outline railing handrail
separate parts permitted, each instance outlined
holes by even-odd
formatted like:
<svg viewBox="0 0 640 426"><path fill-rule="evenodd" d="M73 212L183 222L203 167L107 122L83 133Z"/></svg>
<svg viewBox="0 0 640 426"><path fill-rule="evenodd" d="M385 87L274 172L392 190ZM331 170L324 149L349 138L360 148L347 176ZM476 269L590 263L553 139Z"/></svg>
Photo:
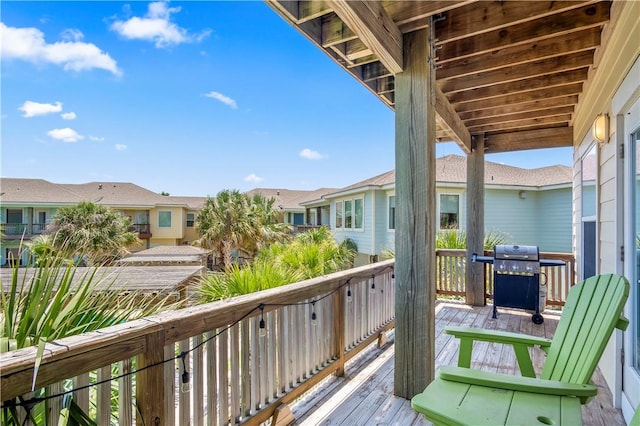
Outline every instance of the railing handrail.
<svg viewBox="0 0 640 426"><path fill-rule="evenodd" d="M171 344L213 329L225 327L243 318L260 315L259 305L265 304L264 312L277 309L278 305L295 303L335 291L345 284L347 279L357 277L365 278L389 270L396 262L392 259L339 272L272 289L224 300L167 312L92 332L65 338L46 344L37 376L36 388L40 388L67 378L91 371L118 361L145 353L150 340L162 335L163 344ZM4 401L30 392L36 358L37 348L30 347L0 354L0 384Z"/></svg>

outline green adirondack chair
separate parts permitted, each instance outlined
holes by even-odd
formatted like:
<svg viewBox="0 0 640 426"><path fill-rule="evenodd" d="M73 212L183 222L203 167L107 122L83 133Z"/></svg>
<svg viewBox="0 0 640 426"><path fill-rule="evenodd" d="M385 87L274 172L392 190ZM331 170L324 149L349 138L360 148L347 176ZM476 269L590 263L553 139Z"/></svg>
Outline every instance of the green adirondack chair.
<svg viewBox="0 0 640 426"><path fill-rule="evenodd" d="M629 284L625 277L610 274L591 277L571 288L556 331L552 340L514 333L491 330L456 327L449 327L444 331L460 339L458 366L443 366L439 368L437 377L425 390L412 399L412 407L437 424L478 424L477 410L489 411L500 401L499 405L511 410L516 399L524 412L535 412L542 405L556 403L563 407L563 411L558 408L557 418L565 417L565 423L570 423L580 416L579 402L583 404L597 394L597 387L589 383L614 328L625 330L629 321L621 315L629 293ZM494 342L513 345L521 376L480 371L471 368L473 341ZM548 354L539 379L535 374L528 347L539 346ZM461 409L461 403L472 391L472 406ZM539 424L554 420L545 416L537 416ZM501 413L499 408L495 416L511 416L511 422L517 414Z"/></svg>

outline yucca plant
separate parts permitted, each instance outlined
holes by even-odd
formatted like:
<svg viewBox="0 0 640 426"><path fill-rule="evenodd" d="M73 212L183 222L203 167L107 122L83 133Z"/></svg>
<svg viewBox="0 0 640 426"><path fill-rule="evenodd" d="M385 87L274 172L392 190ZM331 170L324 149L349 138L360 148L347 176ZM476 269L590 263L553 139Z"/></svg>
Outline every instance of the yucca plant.
<svg viewBox="0 0 640 426"><path fill-rule="evenodd" d="M38 346L36 364L38 366L46 343L57 339L90 331L149 315L174 306L166 299L145 299L135 292L123 292L114 286L114 278L108 278L97 268L91 268L82 273L70 262L55 256L41 256L37 265L24 268L13 266L10 283L2 283L3 288L10 287L9 291L3 291L0 297L0 353L29 346ZM2 424L22 424L15 410L4 409L2 413ZM39 404L31 410L31 421L36 424L43 424L43 404ZM37 372L37 366L33 379L34 385ZM36 391L36 395L42 394L41 390Z"/></svg>

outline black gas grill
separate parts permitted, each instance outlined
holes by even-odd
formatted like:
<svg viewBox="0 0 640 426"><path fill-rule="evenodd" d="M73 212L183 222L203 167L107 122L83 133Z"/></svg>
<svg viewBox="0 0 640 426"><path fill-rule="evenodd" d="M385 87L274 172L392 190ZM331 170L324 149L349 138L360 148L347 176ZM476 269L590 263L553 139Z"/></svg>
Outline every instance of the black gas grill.
<svg viewBox="0 0 640 426"><path fill-rule="evenodd" d="M545 306L540 306L541 295L540 290L540 276L541 266L562 266L565 262L553 260L541 260L539 254L539 248L535 246L511 245L495 245L493 257L472 255L472 260L485 263L492 263L494 267L494 291L493 318L497 318L497 306L523 309L533 311L532 320L535 324L542 324L545 320L540 313L542 307L543 311ZM541 298L546 301L546 294Z"/></svg>

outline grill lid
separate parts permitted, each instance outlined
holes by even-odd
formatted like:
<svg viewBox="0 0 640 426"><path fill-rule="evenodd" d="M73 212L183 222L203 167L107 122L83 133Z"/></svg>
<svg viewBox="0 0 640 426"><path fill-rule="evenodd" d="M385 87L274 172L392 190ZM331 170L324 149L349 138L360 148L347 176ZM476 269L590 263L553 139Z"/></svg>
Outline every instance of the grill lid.
<svg viewBox="0 0 640 426"><path fill-rule="evenodd" d="M496 245L494 248L494 258L497 259L519 260L528 261L539 261L539 250L538 246L509 245Z"/></svg>

